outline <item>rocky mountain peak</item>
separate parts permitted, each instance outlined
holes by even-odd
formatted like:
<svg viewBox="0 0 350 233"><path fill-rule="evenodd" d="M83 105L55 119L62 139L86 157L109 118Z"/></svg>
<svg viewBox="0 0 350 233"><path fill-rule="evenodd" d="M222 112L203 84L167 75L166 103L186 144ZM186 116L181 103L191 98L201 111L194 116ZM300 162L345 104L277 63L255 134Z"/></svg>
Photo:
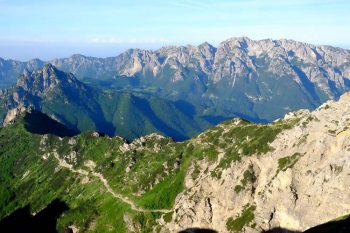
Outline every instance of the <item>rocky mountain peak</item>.
<svg viewBox="0 0 350 233"><path fill-rule="evenodd" d="M247 37L233 37L231 38L226 40L222 42L218 45L218 51L222 49L223 50L227 53L229 54L230 52L235 53L238 51L247 51L248 47L250 47L252 40Z"/></svg>
<svg viewBox="0 0 350 233"><path fill-rule="evenodd" d="M54 67L51 63L47 63L47 65L46 63L42 69L42 71L38 70L38 71L43 73L44 78L47 78L51 76L57 76L57 73L58 71L55 66Z"/></svg>
<svg viewBox="0 0 350 233"><path fill-rule="evenodd" d="M26 68L25 68L22 73L23 76L29 76L31 72Z"/></svg>
<svg viewBox="0 0 350 233"><path fill-rule="evenodd" d="M234 43L248 43L252 41L253 41L253 40L246 36L240 36L236 37L232 37L227 39L220 43L229 43L227 42Z"/></svg>
<svg viewBox="0 0 350 233"><path fill-rule="evenodd" d="M42 67L45 63L45 62L39 59L35 58L36 59L32 59L28 61L25 68L28 69L32 70L38 68L38 67Z"/></svg>
<svg viewBox="0 0 350 233"><path fill-rule="evenodd" d="M87 57L81 54L73 54L73 56L72 54L70 58L73 59L83 59Z"/></svg>
<svg viewBox="0 0 350 233"><path fill-rule="evenodd" d="M66 73L59 70L53 65L47 62L43 67L38 69L31 72L27 70L23 72L23 74L19 76L17 82L16 86L21 88L29 92L38 94L45 93L49 91L54 89L59 86L63 88L68 86L77 85L80 83L72 74Z"/></svg>
<svg viewBox="0 0 350 233"><path fill-rule="evenodd" d="M24 88L26 90L30 90L34 87L42 89L45 89L51 86L58 84L58 75L59 71L51 64L45 64L42 69L38 69L30 73L27 69L21 76L20 75L17 81L17 86Z"/></svg>
<svg viewBox="0 0 350 233"><path fill-rule="evenodd" d="M215 47L208 42L206 41L204 42L199 45L197 46L199 47L203 47L208 48Z"/></svg>
<svg viewBox="0 0 350 233"><path fill-rule="evenodd" d="M215 47L207 42L205 42L201 44L196 48L207 58L210 58L210 60L214 60L213 59L217 50Z"/></svg>

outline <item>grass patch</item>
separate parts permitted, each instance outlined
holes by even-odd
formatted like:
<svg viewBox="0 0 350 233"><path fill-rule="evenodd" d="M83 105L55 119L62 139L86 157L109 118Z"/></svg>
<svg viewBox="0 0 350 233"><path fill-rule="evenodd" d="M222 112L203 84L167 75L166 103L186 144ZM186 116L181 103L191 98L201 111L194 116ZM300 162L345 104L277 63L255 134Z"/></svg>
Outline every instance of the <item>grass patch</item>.
<svg viewBox="0 0 350 233"><path fill-rule="evenodd" d="M163 215L164 222L165 221L167 223L171 222L172 218L173 212L170 212Z"/></svg>
<svg viewBox="0 0 350 233"><path fill-rule="evenodd" d="M269 144L274 141L278 134L284 130L292 128L300 119L297 118L289 121L278 121L271 124L266 125L260 124L255 124L243 121L245 122L237 125L233 125L231 129L226 133L224 133L222 137L230 139L227 143L226 150L226 155L220 162L218 168L226 168L233 162L241 160L241 156L250 156L254 154L264 154L274 149ZM232 139L234 139L234 143L232 143Z"/></svg>
<svg viewBox="0 0 350 233"><path fill-rule="evenodd" d="M234 190L237 194L239 193L246 188L247 185L254 182L255 180L255 178L252 165L250 165L248 169L244 172L243 177L240 182L242 184L240 185L236 185L234 189Z"/></svg>
<svg viewBox="0 0 350 233"><path fill-rule="evenodd" d="M289 156L281 158L278 161L278 165L277 174L281 171L285 171L289 168L292 168L294 166L301 156L301 154L299 153L295 153L291 156Z"/></svg>
<svg viewBox="0 0 350 233"><path fill-rule="evenodd" d="M176 197L178 193L180 193L183 189L184 184L184 180L189 163L189 159L184 159L178 172L173 176L169 176L162 182L158 184L152 189L144 194L137 202L141 206L150 209L167 209L172 207L174 203Z"/></svg>
<svg viewBox="0 0 350 233"><path fill-rule="evenodd" d="M200 168L198 164L194 164L194 169L191 175L192 179L195 180L197 179L200 173Z"/></svg>
<svg viewBox="0 0 350 233"><path fill-rule="evenodd" d="M227 219L226 224L226 228L231 232L241 232L244 227L251 223L254 219L255 218L254 213L256 206L252 205L253 206L247 205L239 216L238 215L235 219L231 217Z"/></svg>

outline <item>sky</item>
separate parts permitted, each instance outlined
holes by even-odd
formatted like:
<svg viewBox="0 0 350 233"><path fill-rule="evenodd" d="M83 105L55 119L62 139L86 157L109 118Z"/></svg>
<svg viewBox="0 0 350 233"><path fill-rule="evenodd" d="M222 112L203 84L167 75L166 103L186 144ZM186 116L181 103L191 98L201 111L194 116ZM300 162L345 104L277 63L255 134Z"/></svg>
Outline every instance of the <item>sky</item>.
<svg viewBox="0 0 350 233"><path fill-rule="evenodd" d="M184 45L191 44L196 45L206 41L216 46L222 41L232 37L245 36L255 39L276 39L287 38L319 45L326 44L350 49L350 0L194 0L54 0L0 0L0 57L8 59L26 60L34 58L48 60L58 57L66 57L76 53L92 56L102 57L115 56L129 48L155 49L167 45Z"/></svg>

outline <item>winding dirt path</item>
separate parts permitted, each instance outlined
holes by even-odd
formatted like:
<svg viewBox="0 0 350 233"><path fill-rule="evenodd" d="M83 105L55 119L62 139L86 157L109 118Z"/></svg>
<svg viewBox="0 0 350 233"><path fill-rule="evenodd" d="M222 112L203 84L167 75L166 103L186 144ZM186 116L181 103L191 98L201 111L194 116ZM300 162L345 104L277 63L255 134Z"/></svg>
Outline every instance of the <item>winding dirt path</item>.
<svg viewBox="0 0 350 233"><path fill-rule="evenodd" d="M115 198L131 206L131 209L135 211L147 213L157 212L158 213L168 213L174 211L171 209L153 209L155 210L146 209L139 207L131 200L127 197L115 192L111 187L108 182L101 173L99 173L94 170L95 166L96 166L94 162L90 160L86 161L84 165L89 168L90 172L83 169L74 169L72 165L67 163L64 159L59 158L57 152L52 153L54 156L58 161L60 167L66 168L70 170L71 172L79 174L87 177L90 174L100 180L108 192Z"/></svg>

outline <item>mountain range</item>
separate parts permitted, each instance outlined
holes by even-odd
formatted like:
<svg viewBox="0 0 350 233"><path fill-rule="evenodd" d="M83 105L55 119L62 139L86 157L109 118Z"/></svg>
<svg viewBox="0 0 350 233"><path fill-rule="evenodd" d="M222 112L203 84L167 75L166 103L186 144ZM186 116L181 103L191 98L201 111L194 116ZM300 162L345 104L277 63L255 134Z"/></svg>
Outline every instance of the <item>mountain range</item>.
<svg viewBox="0 0 350 233"><path fill-rule="evenodd" d="M130 49L116 57L104 58L98 58L74 55L69 58L57 59L47 62L32 60L28 62L22 62L7 60L0 60L0 82L3 87L18 82L16 77L22 73L29 74L37 69L42 69L45 63L50 63L58 69L71 74L87 86L91 86L112 93L129 93L140 96L148 101L153 96L175 106L169 108L179 110L196 125L185 129L177 129L178 135L170 135L165 130L154 127L150 130L142 130L132 136L122 133L121 136L132 138L152 132L154 128L168 136L173 136L177 139L188 138L226 119L241 117L256 122L270 122L292 111L300 109L314 109L321 104L330 99L336 99L350 89L350 51L329 46L316 46L291 40L261 40L257 41L244 37L227 39L215 47L208 43L204 43L197 46L172 46L164 47L154 51L135 49ZM97 129L111 135L119 133L118 130L106 131L106 127L99 125L108 124L117 128L111 113L106 113L98 124L94 118L88 127L76 126L87 123L80 123L66 117L56 118L78 129ZM76 101L84 104L84 98ZM167 110L168 115L176 115ZM169 124L165 122L166 126L172 128Z"/></svg>

